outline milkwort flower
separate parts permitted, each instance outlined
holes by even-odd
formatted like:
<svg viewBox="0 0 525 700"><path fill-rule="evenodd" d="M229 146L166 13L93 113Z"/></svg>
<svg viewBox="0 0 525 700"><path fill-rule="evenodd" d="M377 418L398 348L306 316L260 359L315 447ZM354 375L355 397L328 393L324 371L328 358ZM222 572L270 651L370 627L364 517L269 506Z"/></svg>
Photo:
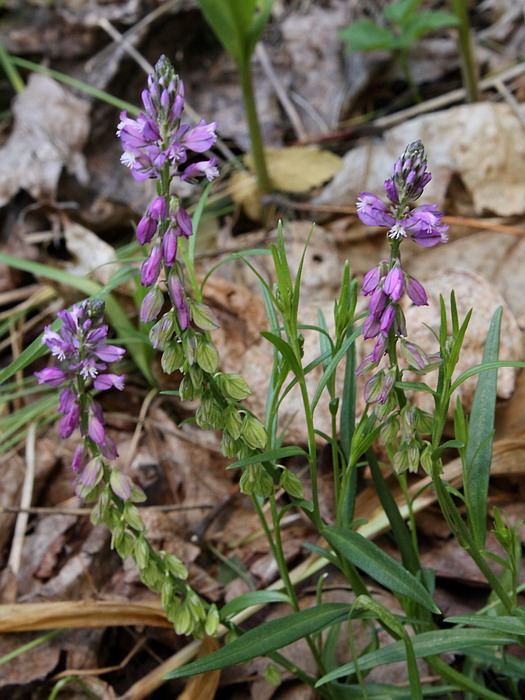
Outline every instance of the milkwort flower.
<svg viewBox="0 0 525 700"><path fill-rule="evenodd" d="M393 167L391 178L385 181L384 186L388 202L369 192L361 193L357 201L357 214L365 225L388 227L388 236L391 251L389 260L383 260L365 275L361 293L369 297L369 314L363 323L363 335L365 339L375 339L374 349L357 368L356 373L360 374L376 366L387 351L391 334L394 338L406 335L406 322L399 302L405 293L413 303L419 306L427 305L427 295L421 283L402 269L399 249L403 238L410 238L422 247L429 247L448 240L446 233L448 225L442 221L443 215L435 205L421 205L411 210L410 205L420 197L431 178L431 174L427 170L427 163L423 145L419 140L408 146Z"/></svg>
<svg viewBox="0 0 525 700"><path fill-rule="evenodd" d="M139 181L157 179L157 195L138 224L136 234L141 245L152 244L151 249L141 268L141 284L148 287L155 284L143 301L140 312L141 320L147 322L154 321L162 310L164 296L158 282L163 266L170 269L168 276L168 292L176 309L180 331L185 330L189 326L190 310L189 301L185 293L181 270L176 263L179 236L190 237L193 233L191 219L178 200L170 194L170 184L174 178L194 182L203 177L210 181L218 176L217 157L188 164L189 154L200 154L209 150L216 141L216 123L202 121L194 127L181 122L184 106L184 86L166 57L162 56L156 64L153 74L148 76L148 87L141 93L145 111L135 119L128 117L126 110L121 113L117 132L124 150L121 161L129 167L134 178Z"/></svg>
<svg viewBox="0 0 525 700"><path fill-rule="evenodd" d="M103 391L114 387L120 390L124 389L124 376L108 372L108 363L119 361L125 353L124 349L107 343L108 326L103 323L104 302L98 300L85 300L79 304L75 304L70 311L62 310L57 314L63 324L57 333L47 326L42 339L58 362L60 366L52 366L35 373L39 383L61 388L59 410L62 415L57 426L61 439L69 437L75 429L80 428L82 440L74 455L72 469L76 472L82 472L88 464L89 452L85 447L88 437L96 444L100 453L110 460L118 455L113 441L105 432L103 411L99 403L92 398L90 390Z"/></svg>

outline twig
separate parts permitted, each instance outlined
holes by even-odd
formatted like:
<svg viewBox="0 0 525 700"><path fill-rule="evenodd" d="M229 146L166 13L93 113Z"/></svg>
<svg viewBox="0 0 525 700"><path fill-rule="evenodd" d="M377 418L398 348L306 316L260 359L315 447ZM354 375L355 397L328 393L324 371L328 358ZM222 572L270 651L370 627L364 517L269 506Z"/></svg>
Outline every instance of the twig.
<svg viewBox="0 0 525 700"><path fill-rule="evenodd" d="M84 507L85 508L65 507L25 507L8 506L4 507L0 507L0 514L8 513L11 514L18 514L22 513L34 515L51 514L59 514L83 516L89 516L92 512L92 508ZM172 511L207 510L216 507L212 504L173 505L158 505L142 506L137 504L138 510L145 511L170 512Z"/></svg>
<svg viewBox="0 0 525 700"><path fill-rule="evenodd" d="M20 511L17 517L13 537L10 553L8 561L8 566L15 578L18 574L20 569L23 545L28 521L28 513L23 511L30 506L33 490L35 471L35 451L36 429L35 424L31 423L28 428L26 443L26 469L20 502Z"/></svg>
<svg viewBox="0 0 525 700"><path fill-rule="evenodd" d="M142 404L138 419L129 448L123 462L124 471L127 471L135 454L143 430L146 417L149 407L152 401L158 394L158 389L152 389L147 394Z"/></svg>
<svg viewBox="0 0 525 700"><path fill-rule="evenodd" d="M255 54L267 76L277 96L292 125L299 140L307 139L308 135L301 120L297 111L288 96L283 86L274 70L267 52L263 44L259 42L256 47Z"/></svg>

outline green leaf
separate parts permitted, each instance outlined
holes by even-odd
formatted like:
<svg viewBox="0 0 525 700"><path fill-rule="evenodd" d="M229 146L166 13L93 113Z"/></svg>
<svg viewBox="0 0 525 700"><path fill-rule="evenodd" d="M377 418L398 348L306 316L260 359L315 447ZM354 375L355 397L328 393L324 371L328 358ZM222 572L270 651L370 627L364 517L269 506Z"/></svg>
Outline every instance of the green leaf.
<svg viewBox="0 0 525 700"><path fill-rule="evenodd" d="M246 61L246 50L245 41L255 6L257 0L244 0L240 2L233 0L199 0L201 10L206 20L223 46L239 66Z"/></svg>
<svg viewBox="0 0 525 700"><path fill-rule="evenodd" d="M368 19L363 19L352 24L341 31L340 36L347 44L347 50L352 51L370 51L382 49L391 50L397 46L397 42L396 38L389 29L380 26Z"/></svg>
<svg viewBox="0 0 525 700"><path fill-rule="evenodd" d="M444 619L444 622L460 625L460 624L469 625L480 628L489 629L499 633L521 635L525 635L525 619L513 616L463 615L465 616L455 616Z"/></svg>
<svg viewBox="0 0 525 700"><path fill-rule="evenodd" d="M478 547L483 548L485 544L487 521L487 504L490 470L491 466L497 384L497 369L482 373L479 377L470 415L464 470L464 490L470 527ZM502 310L500 306L494 314L489 329L483 355L483 362L486 363L498 360Z"/></svg>
<svg viewBox="0 0 525 700"><path fill-rule="evenodd" d="M428 592L417 578L405 569L406 568L384 552L375 544L358 533L333 526L322 529L323 535L334 549L342 556L386 588L394 592L408 597L434 613L440 613Z"/></svg>
<svg viewBox="0 0 525 700"><path fill-rule="evenodd" d="M339 623L346 619L349 613L350 606L342 603L330 603L319 605L263 624L245 633L240 637L211 655L197 660L168 674L165 679L179 678L210 671L241 663L277 650L309 635L317 633L329 626Z"/></svg>
<svg viewBox="0 0 525 700"><path fill-rule="evenodd" d="M260 591L253 591L242 594L238 596L224 606L220 612L220 619L224 620L233 616L252 606L263 605L276 602L285 603L290 603L289 597L285 593L278 591L262 590Z"/></svg>
<svg viewBox="0 0 525 700"><path fill-rule="evenodd" d="M326 367L322 377L317 387L311 404L312 410L314 410L321 396L323 391L332 375L336 370L340 363L343 357L351 346L355 343L356 338L360 335L361 331L360 329L355 331L349 336L345 340L337 352L332 358Z"/></svg>
<svg viewBox="0 0 525 700"><path fill-rule="evenodd" d="M445 11L435 10L416 14L405 26L400 42L402 46L410 47L416 40L429 33L447 27L459 25L459 21L456 16Z"/></svg>
<svg viewBox="0 0 525 700"><path fill-rule="evenodd" d="M388 21L399 25L404 26L407 22L415 13L421 3L421 0L399 0L397 1L385 6L382 11L383 15Z"/></svg>
<svg viewBox="0 0 525 700"><path fill-rule="evenodd" d="M254 464L266 462L273 462L287 457L299 455L308 457L308 454L301 448L297 446L287 446L272 450L255 454L237 461L227 467L227 469L238 468Z"/></svg>
<svg viewBox="0 0 525 700"><path fill-rule="evenodd" d="M482 633L477 629L452 629L450 630L438 630L422 633L411 638L414 651L416 658L423 658L449 652L466 650L473 647L480 647L484 645L505 645L515 643L515 639L511 635L488 630ZM405 647L403 641L397 641L376 651L361 656L358 660L358 666L361 673L381 665L405 661ZM329 673L320 679L317 684L319 686L347 675L355 673L356 667L355 662L350 662Z"/></svg>
<svg viewBox="0 0 525 700"><path fill-rule="evenodd" d="M300 374L301 369L297 359L291 347L284 339L277 335L266 331L261 331L261 335L266 339L273 344L287 362L292 372L296 375Z"/></svg>

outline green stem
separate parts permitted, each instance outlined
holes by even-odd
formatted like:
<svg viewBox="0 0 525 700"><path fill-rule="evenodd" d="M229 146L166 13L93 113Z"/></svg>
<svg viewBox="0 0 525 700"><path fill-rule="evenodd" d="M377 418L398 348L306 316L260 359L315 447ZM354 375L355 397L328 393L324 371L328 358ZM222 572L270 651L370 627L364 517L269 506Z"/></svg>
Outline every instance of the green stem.
<svg viewBox="0 0 525 700"><path fill-rule="evenodd" d="M260 191L265 194L271 192L271 183L269 178L258 116L253 88L253 84L250 64L249 60L239 65L244 107L250 136L254 166Z"/></svg>
<svg viewBox="0 0 525 700"><path fill-rule="evenodd" d="M465 0L451 0L452 8L454 13L459 20L458 33L458 39L461 61L461 71L468 102L475 102L479 100L478 70L473 50L472 41L467 6Z"/></svg>

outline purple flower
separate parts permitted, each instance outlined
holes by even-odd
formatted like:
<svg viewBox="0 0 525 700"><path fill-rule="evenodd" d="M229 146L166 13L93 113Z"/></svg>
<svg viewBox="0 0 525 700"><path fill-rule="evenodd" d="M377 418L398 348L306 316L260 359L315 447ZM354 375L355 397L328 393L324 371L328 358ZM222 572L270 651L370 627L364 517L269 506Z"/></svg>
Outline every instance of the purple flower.
<svg viewBox="0 0 525 700"><path fill-rule="evenodd" d="M93 380L93 385L96 390L106 390L115 387L119 390L123 390L124 386L124 376L120 375L110 374L100 374Z"/></svg>
<svg viewBox="0 0 525 700"><path fill-rule="evenodd" d="M404 274L399 264L397 262L389 271L385 279L383 287L384 293L389 296L393 300L399 300L403 294L404 282Z"/></svg>
<svg viewBox="0 0 525 700"><path fill-rule="evenodd" d="M64 371L58 368L54 367L50 367L43 370L34 373L38 380L39 385L44 383L50 386L55 387L60 386L64 382L67 375Z"/></svg>
<svg viewBox="0 0 525 700"><path fill-rule="evenodd" d="M173 270L168 277L168 288L175 308L177 313L177 317L181 330L188 328L190 321L190 314L189 305L181 283L176 273Z"/></svg>
<svg viewBox="0 0 525 700"><path fill-rule="evenodd" d="M377 288L381 279L381 270L380 265L373 267L369 272L367 272L363 280L362 287L362 292L364 296L369 295L374 292Z"/></svg>
<svg viewBox="0 0 525 700"><path fill-rule="evenodd" d="M381 328L380 318L377 318L370 314L365 320L363 326L363 335L364 339L374 338L380 332Z"/></svg>
<svg viewBox="0 0 525 700"><path fill-rule="evenodd" d="M160 245L155 245L151 251L150 254L144 261L141 268L141 282L142 286L150 286L156 282L160 273L162 261L162 249Z"/></svg>
<svg viewBox="0 0 525 700"><path fill-rule="evenodd" d="M427 297L426 292L422 284L412 276L408 275L406 282L406 291L408 295L412 302L418 306L428 305L428 301Z"/></svg>
<svg viewBox="0 0 525 700"><path fill-rule="evenodd" d="M190 237L193 233L193 228L191 219L186 210L181 207L178 207L175 213L175 219L178 225L181 235L186 237Z"/></svg>
<svg viewBox="0 0 525 700"><path fill-rule="evenodd" d="M187 166L181 175L181 180L193 182L197 180L200 176L205 176L207 180L211 182L214 178L218 177L219 173L217 166L218 159L213 156L210 160L197 162Z"/></svg>
<svg viewBox="0 0 525 700"><path fill-rule="evenodd" d="M390 226L394 224L394 219L391 213L388 212L387 205L378 197L372 193L364 192L359 195L357 202L357 213L360 219L365 225L378 226Z"/></svg>
<svg viewBox="0 0 525 700"><path fill-rule="evenodd" d="M162 308L164 301L164 297L162 292L156 284L146 295L141 303L140 312L140 320L144 323L150 322L156 319Z"/></svg>
<svg viewBox="0 0 525 700"><path fill-rule="evenodd" d="M62 439L68 438L76 428L80 428L83 439L73 458L72 469L77 472L83 469L87 458L85 438L89 437L98 444L103 445L105 441L103 412L101 406L89 397L89 389L104 390L114 387L122 390L125 377L107 372L99 373L107 368L107 363L119 361L125 352L123 348L107 344L108 327L103 323L103 302L99 300L87 300L74 306L69 310L62 310L57 314L64 324L58 332L51 331L49 327L45 329L42 339L61 363L61 367L50 367L35 373L40 383L46 383L53 387L62 386L58 410L62 415L58 424L58 432ZM82 410L86 410L86 416L82 416ZM88 400L82 400L87 394Z"/></svg>
<svg viewBox="0 0 525 700"><path fill-rule="evenodd" d="M176 232L171 224L163 236L162 245L162 249L164 264L169 267L170 267L174 264L176 257L178 245L178 232Z"/></svg>
<svg viewBox="0 0 525 700"><path fill-rule="evenodd" d="M195 152L202 153L212 147L216 140L215 130L217 126L216 122L206 124L203 119L195 128L189 128L180 140L186 147Z"/></svg>
<svg viewBox="0 0 525 700"><path fill-rule="evenodd" d="M384 290L379 287L372 293L370 297L369 306L369 310L370 314L376 318L380 318L382 314L388 301L388 297Z"/></svg>
<svg viewBox="0 0 525 700"><path fill-rule="evenodd" d="M380 322L379 330L384 333L388 333L393 324L397 309L397 304L390 304L385 310L381 317Z"/></svg>
<svg viewBox="0 0 525 700"><path fill-rule="evenodd" d="M431 247L441 242L447 242L449 237L445 234L448 229L448 225L442 221L443 213L437 210L437 205L423 205L413 210L403 222L405 229L412 240L424 247Z"/></svg>
<svg viewBox="0 0 525 700"><path fill-rule="evenodd" d="M376 337L376 340L373 351L371 355L371 359L376 363L379 362L386 352L388 345L388 334L384 332L379 332Z"/></svg>

